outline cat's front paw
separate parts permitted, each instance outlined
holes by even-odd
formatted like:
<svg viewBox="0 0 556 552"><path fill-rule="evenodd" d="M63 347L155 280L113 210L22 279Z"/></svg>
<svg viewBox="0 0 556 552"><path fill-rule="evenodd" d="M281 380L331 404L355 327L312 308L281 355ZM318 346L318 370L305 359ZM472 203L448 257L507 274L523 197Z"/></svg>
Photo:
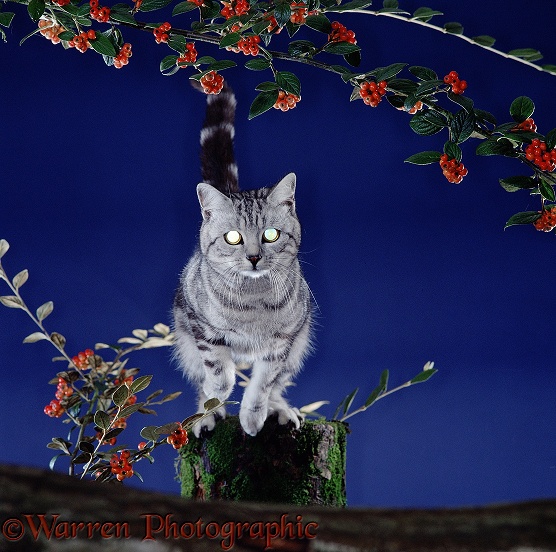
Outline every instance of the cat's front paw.
<svg viewBox="0 0 556 552"><path fill-rule="evenodd" d="M278 414L278 423L281 425L285 425L291 422L294 425L295 429L299 429L303 416L298 409L294 407L285 406L274 410L274 414Z"/></svg>
<svg viewBox="0 0 556 552"><path fill-rule="evenodd" d="M267 417L267 408L259 408L254 410L243 407L241 407L239 417L241 426L246 433L251 436L256 436L257 434L263 427Z"/></svg>
<svg viewBox="0 0 556 552"><path fill-rule="evenodd" d="M221 419L225 418L226 414L225 408L223 407L218 409L214 412L208 415L198 422L192 427L193 433L198 439L202 432L209 432L213 431L217 421Z"/></svg>

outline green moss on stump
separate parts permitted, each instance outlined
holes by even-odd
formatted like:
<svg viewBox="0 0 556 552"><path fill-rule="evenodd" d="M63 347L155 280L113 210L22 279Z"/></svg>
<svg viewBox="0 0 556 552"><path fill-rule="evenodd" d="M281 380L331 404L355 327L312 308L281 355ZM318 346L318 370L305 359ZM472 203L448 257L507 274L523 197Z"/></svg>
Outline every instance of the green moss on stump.
<svg viewBox="0 0 556 552"><path fill-rule="evenodd" d="M180 471L182 496L200 500L219 499L280 503L300 505L317 504L336 506L346 506L345 475L347 426L339 422L306 421L298 431L287 426L281 426L271 417L256 437L250 437L243 432L237 416L232 416L218 422L213 432L199 440L191 434L189 444L181 449L181 466Z"/></svg>

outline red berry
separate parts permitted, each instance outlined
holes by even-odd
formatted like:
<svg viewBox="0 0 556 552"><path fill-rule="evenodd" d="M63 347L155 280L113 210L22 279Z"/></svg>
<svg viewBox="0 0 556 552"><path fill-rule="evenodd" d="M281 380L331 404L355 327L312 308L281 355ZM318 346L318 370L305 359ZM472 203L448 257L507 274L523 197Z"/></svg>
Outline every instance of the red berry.
<svg viewBox="0 0 556 552"><path fill-rule="evenodd" d="M200 80L203 90L207 94L219 94L223 87L224 82L224 78L215 71L210 71L204 75Z"/></svg>

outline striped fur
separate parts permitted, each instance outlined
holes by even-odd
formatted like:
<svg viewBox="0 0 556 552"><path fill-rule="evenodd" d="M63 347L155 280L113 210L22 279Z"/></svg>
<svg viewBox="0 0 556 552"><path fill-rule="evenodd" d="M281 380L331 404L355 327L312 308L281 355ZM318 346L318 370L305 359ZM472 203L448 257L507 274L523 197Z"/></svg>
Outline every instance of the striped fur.
<svg viewBox="0 0 556 552"><path fill-rule="evenodd" d="M235 384L236 364L251 364L251 378L241 401L240 422L246 434L257 435L269 415L277 415L281 425L291 422L298 428L300 424L300 412L289 406L283 396L285 384L296 375L311 347L311 306L310 292L301 272L297 255L300 243L300 226L295 210L295 174L288 175L273 187L239 192L234 157L226 151L224 159L202 166L206 182L198 185L197 192L203 217L198 247L183 270L174 303L174 324L176 336L176 355L184 373L198 389L199 412L208 398L228 399ZM216 138L223 139L223 150L231 145L233 137L233 112L229 92L215 113L216 101L210 98L207 110L207 120L201 134L203 160L219 151ZM194 427L195 434L215 428L216 416L210 416ZM232 229L242 235L242 242L231 246L224 237ZM279 229L279 238L271 242L262 238L267 228ZM217 415L225 416L223 407Z"/></svg>

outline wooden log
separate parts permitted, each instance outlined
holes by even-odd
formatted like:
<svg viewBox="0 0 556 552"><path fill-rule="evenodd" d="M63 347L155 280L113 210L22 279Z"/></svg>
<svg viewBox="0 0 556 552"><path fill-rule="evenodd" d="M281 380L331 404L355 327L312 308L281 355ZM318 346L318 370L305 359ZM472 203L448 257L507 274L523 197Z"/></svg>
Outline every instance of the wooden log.
<svg viewBox="0 0 556 552"><path fill-rule="evenodd" d="M122 484L100 484L34 468L0 465L0 552L165 552L203 552L223 550L238 552L272 550L296 552L495 552L556 552L556 500L541 500L523 503L470 508L440 509L357 509L314 506L291 506L223 501L196 502L176 496L138 490ZM44 528L35 538L31 525L40 526L42 514L46 528L53 528L49 539Z"/></svg>
<svg viewBox="0 0 556 552"><path fill-rule="evenodd" d="M189 444L181 449L181 464L180 473L183 497L201 500L220 499L305 505L314 504L333 506L346 506L345 468L346 464L346 440L347 426L339 422L306 421L297 431L290 426L281 426L271 417L256 437L250 437L243 432L237 416L231 416L218 422L213 432L199 439L191 436Z"/></svg>

